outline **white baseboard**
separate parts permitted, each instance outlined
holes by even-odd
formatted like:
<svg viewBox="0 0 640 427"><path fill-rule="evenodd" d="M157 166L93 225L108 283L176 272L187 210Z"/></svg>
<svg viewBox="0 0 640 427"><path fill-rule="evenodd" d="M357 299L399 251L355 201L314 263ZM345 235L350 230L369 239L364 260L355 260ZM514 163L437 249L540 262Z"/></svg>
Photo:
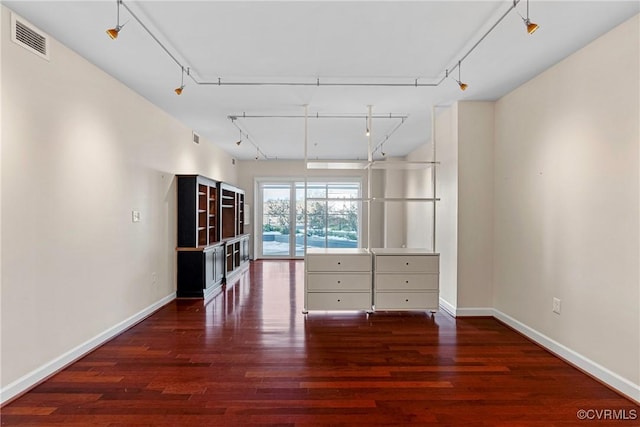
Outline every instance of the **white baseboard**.
<svg viewBox="0 0 640 427"><path fill-rule="evenodd" d="M632 382L622 377L606 368L537 331L524 324L499 310L493 309L493 316L535 342L566 361L601 381L631 399L640 405L640 385Z"/></svg>
<svg viewBox="0 0 640 427"><path fill-rule="evenodd" d="M23 376L0 390L0 403L1 405L38 384L47 378L85 355L104 343L147 317L160 308L176 298L176 293L174 292L103 332L34 370Z"/></svg>
<svg viewBox="0 0 640 427"><path fill-rule="evenodd" d="M458 308L456 311L456 317L480 317L478 316L487 317L494 317L494 309L486 307L473 307L469 308Z"/></svg>
<svg viewBox="0 0 640 427"><path fill-rule="evenodd" d="M442 309L449 314L454 317L456 317L456 308L451 304L447 301L442 298L439 298L439 304L441 309Z"/></svg>
<svg viewBox="0 0 640 427"><path fill-rule="evenodd" d="M441 298L440 297L439 302L440 308L446 312L454 317L474 317L478 316L489 317L494 317L494 309L487 307L460 308L455 307L447 301Z"/></svg>

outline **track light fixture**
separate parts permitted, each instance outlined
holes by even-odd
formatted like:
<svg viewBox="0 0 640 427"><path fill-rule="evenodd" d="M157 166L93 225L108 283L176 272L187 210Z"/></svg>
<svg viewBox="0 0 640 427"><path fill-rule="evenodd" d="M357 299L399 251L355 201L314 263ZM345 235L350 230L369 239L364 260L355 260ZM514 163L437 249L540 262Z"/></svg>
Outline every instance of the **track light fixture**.
<svg viewBox="0 0 640 427"><path fill-rule="evenodd" d="M242 132L243 131L239 130L240 132L240 138L236 143L237 146L240 146L242 142Z"/></svg>
<svg viewBox="0 0 640 427"><path fill-rule="evenodd" d="M462 82L461 79L460 74L461 76L461 61L459 61L458 64L458 78L456 81L458 84L461 90L464 91L466 90L468 86L467 84Z"/></svg>
<svg viewBox="0 0 640 427"><path fill-rule="evenodd" d="M445 69L446 75L433 82L419 82L417 78L411 82L404 82L382 83L375 81L356 82L332 81L321 81L317 76L314 80L293 82L281 81L277 82L271 81L224 81L220 77L213 81L200 80L195 76L191 76L187 67L187 74L195 85L218 86L311 86L317 87L324 86L335 86L342 87L349 86L366 87L370 86L377 87L385 86L392 87L439 87L449 76L449 69ZM162 43L136 14L123 0L117 0L117 24L115 28L105 30L111 39L117 39L120 30L127 24L120 25L119 18L120 6L124 7L135 21L141 26L158 45L177 65L181 67L184 75L184 66L176 57L169 48ZM460 62L466 59L514 8L518 14L516 7L521 0L513 0L512 4L478 40L460 58L457 65L459 73L457 82L461 90L466 90L468 85L460 80ZM521 15L528 33L532 34L540 27L529 19L529 0L527 0L527 11L526 18ZM185 86L183 80L181 86L174 90L177 95L181 94ZM367 125L367 136L369 136L369 130ZM450 70L455 70L454 65Z"/></svg>
<svg viewBox="0 0 640 427"><path fill-rule="evenodd" d="M123 0L116 0L117 2L117 23L116 27L106 30L106 32L112 40L113 39L117 39L119 32L124 26L124 24L120 26L120 5L122 1Z"/></svg>
<svg viewBox="0 0 640 427"><path fill-rule="evenodd" d="M531 22L530 18L529 17L529 0L527 0L526 3L526 18L521 15L520 16L522 19L525 25L526 29L529 34L533 34L539 27L538 24ZM515 9L516 2L515 0L514 1L514 7Z"/></svg>
<svg viewBox="0 0 640 427"><path fill-rule="evenodd" d="M177 95L181 95L185 86L184 81L184 67L181 67L181 72L182 70L181 77L181 83L180 87L176 88L174 91Z"/></svg>
<svg viewBox="0 0 640 427"><path fill-rule="evenodd" d="M368 118L365 118L366 124L366 129L365 134L368 138L370 136L370 132Z"/></svg>

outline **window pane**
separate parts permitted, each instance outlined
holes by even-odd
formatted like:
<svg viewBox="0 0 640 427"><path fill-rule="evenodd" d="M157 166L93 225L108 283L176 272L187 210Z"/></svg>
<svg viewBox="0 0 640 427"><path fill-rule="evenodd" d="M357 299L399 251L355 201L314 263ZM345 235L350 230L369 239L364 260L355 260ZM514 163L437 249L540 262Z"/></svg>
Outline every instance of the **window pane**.
<svg viewBox="0 0 640 427"><path fill-rule="evenodd" d="M327 197L327 193L326 184L322 183L323 184L313 183L308 183L307 188L307 197L310 198L325 198Z"/></svg>
<svg viewBox="0 0 640 427"><path fill-rule="evenodd" d="M359 184L349 183L330 183L328 186L328 198L359 198Z"/></svg>
<svg viewBox="0 0 640 427"><path fill-rule="evenodd" d="M290 211L290 186L287 184L265 184L263 187L263 214L262 225L263 255L268 256L289 256L289 237L290 229L289 225Z"/></svg>

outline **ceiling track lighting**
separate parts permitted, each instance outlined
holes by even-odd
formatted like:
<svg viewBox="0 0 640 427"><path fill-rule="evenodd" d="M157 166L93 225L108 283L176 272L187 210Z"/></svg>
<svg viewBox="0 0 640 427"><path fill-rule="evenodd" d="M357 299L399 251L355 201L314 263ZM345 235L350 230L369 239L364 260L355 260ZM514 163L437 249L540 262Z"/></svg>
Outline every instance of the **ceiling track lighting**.
<svg viewBox="0 0 640 427"><path fill-rule="evenodd" d="M118 36L120 31L124 26L126 23L122 25L120 25L120 6L122 2L122 0L116 0L117 2L117 23L116 27L109 29L106 30L106 32L110 38L115 40Z"/></svg>
<svg viewBox="0 0 640 427"><path fill-rule="evenodd" d="M370 135L369 120L368 116L366 119L365 117L366 123L366 129L365 134L368 138Z"/></svg>
<svg viewBox="0 0 640 427"><path fill-rule="evenodd" d="M387 153L383 151L383 147L384 145L389 139L405 122L405 118L402 118L401 122L397 123L395 127L386 135L384 139L373 148L372 152L376 152L376 151L380 150L381 154L386 157Z"/></svg>
<svg viewBox="0 0 640 427"><path fill-rule="evenodd" d="M196 85L225 86L314 86L377 87L437 87L441 85L455 68L460 66L461 62L465 60L511 11L515 9L520 0L513 0L512 4L497 20L466 52L453 67L445 69L445 76L436 81L425 83L420 83L417 78L410 82L390 83L368 82L339 82L334 80L329 82L322 81L318 78L305 82L262 82L224 81L220 78L214 81L202 81L193 76L188 71L187 74ZM120 25L119 20L119 14L120 6L124 7L130 14L163 50L184 72L184 66L176 57L151 31L133 11L128 6L123 0L117 0L118 12L118 19L116 28L107 30L107 34L113 39L117 38L119 32L124 25ZM527 14L526 18L522 17L526 26L528 33L532 34L538 29L538 25L530 21L529 16L528 0L527 1ZM465 83L461 83L460 76L457 81L461 90L465 90L469 86ZM184 80L180 87L175 90L176 94L181 94L184 87Z"/></svg>
<svg viewBox="0 0 640 427"><path fill-rule="evenodd" d="M181 95L185 86L184 81L184 74L185 72L184 67L181 67L181 84L179 88L174 89L174 91L177 95ZM187 74L189 74L189 68L187 68Z"/></svg>
<svg viewBox="0 0 640 427"><path fill-rule="evenodd" d="M457 83L462 91L464 91L468 88L468 84L465 83L461 81L461 61L459 61L457 65L458 71L458 79L453 78ZM446 71L446 77L450 76L449 75L449 71L447 69Z"/></svg>
<svg viewBox="0 0 640 427"><path fill-rule="evenodd" d="M246 141L255 147L257 155L256 156L256 161L260 156L265 159L268 159L268 157L260 148L258 144L256 144L248 133L243 131L242 129L236 122L237 117L230 116L229 118L234 126L238 129L240 135L240 139L234 143L239 146L245 141ZM242 139L244 135L244 140Z"/></svg>
<svg viewBox="0 0 640 427"><path fill-rule="evenodd" d="M243 114L229 115L226 117L231 120L242 119L252 119L256 118L260 119L269 118L275 118L296 119L305 118L305 115L260 115L241 113ZM307 116L310 120L311 118L322 119L355 119L368 118L368 115L348 114L324 114L316 113ZM406 115L388 113L390 114L384 114L372 115L370 119L399 119L403 121L410 116Z"/></svg>
<svg viewBox="0 0 640 427"><path fill-rule="evenodd" d="M539 27L539 25L531 21L529 17L529 0L526 0L526 18L519 14L523 21L525 26L528 33L529 34L533 34ZM514 9L517 3L515 0L514 0Z"/></svg>

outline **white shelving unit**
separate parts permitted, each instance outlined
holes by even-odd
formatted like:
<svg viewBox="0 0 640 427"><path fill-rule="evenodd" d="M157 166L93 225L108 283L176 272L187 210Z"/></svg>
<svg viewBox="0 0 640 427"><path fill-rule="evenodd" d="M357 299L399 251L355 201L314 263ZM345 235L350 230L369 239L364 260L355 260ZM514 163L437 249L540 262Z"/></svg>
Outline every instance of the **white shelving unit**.
<svg viewBox="0 0 640 427"><path fill-rule="evenodd" d="M436 251L436 202L440 200L436 195L436 174L435 107L432 111L432 161L374 160L372 150L372 131L368 135L368 159L351 161L308 160L308 111L305 105L305 162L308 170L319 169L347 169L366 170L368 174L366 194L361 198L347 200L360 201L368 204L367 215L367 248L355 249L307 248L306 237L307 233L305 220L305 305L302 312L306 314L310 310L363 310L369 313L375 310L418 310L434 312L439 309L439 255ZM423 202L432 204L432 248L370 248L371 203L402 203ZM372 170L422 170L431 169L432 197L371 197ZM372 106L368 108L367 129L372 130ZM305 181L305 196L307 192L308 172ZM305 212L307 212L307 201L305 197Z"/></svg>

